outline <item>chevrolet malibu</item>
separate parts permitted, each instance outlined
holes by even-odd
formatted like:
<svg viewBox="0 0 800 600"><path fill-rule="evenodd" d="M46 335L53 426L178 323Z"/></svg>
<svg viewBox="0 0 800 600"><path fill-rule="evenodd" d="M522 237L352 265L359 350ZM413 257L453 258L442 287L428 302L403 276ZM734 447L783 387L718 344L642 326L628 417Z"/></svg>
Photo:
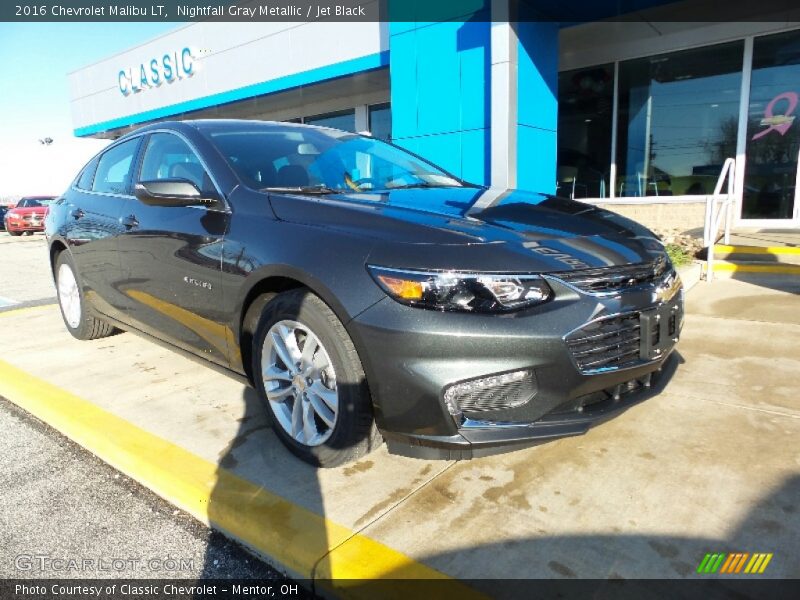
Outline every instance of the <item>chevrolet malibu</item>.
<svg viewBox="0 0 800 600"><path fill-rule="evenodd" d="M468 184L414 154L366 136L298 124L211 120L156 123L122 137L91 160L51 209L45 226L63 323L74 337L88 341L121 329L139 333L247 382L258 391L278 437L293 453L316 466L334 466L359 458L386 440L390 451L418 457L467 458L581 433L643 398L677 342L683 319L683 289L660 241L644 227L613 213L551 195L509 190L501 192Z"/></svg>

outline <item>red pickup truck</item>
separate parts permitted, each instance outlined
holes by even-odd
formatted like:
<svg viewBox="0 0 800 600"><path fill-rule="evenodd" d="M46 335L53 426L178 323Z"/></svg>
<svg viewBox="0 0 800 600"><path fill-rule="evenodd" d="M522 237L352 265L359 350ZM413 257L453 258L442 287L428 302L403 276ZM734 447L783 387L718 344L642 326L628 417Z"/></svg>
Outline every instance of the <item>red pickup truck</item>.
<svg viewBox="0 0 800 600"><path fill-rule="evenodd" d="M48 206L56 198L52 196L32 196L22 198L15 207L9 210L5 216L5 226L10 235L17 236L27 233L31 234L37 231L44 231L44 219L48 211Z"/></svg>

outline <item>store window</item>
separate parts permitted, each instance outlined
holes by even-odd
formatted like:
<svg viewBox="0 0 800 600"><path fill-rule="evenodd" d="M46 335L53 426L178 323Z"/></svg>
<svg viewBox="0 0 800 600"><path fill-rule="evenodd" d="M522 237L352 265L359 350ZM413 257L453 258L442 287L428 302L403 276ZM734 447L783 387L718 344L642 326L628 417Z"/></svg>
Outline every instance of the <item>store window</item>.
<svg viewBox="0 0 800 600"><path fill-rule="evenodd" d="M613 105L613 65L609 64L583 69L561 72L558 81L558 100L559 104L557 182L559 195L574 198L605 198L610 191L609 170L611 162L611 141Z"/></svg>
<svg viewBox="0 0 800 600"><path fill-rule="evenodd" d="M380 139L386 141L391 141L391 130L392 126L391 115L391 108L389 103L384 104L374 105L369 107L369 130L374 138Z"/></svg>
<svg viewBox="0 0 800 600"><path fill-rule="evenodd" d="M355 132L356 128L355 123L355 110L349 110L312 116L306 117L304 123L311 125L334 128L346 131Z"/></svg>
<svg viewBox="0 0 800 600"><path fill-rule="evenodd" d="M619 93L616 190L618 196L649 196L700 195L712 193L726 157L735 157L743 57L743 41L735 42L621 62L619 66Z"/></svg>
<svg viewBox="0 0 800 600"><path fill-rule="evenodd" d="M794 32L759 38L754 40L747 138L742 217L762 219L788 219L793 217L796 192L798 153L800 149L800 126L795 122L800 96L800 32Z"/></svg>

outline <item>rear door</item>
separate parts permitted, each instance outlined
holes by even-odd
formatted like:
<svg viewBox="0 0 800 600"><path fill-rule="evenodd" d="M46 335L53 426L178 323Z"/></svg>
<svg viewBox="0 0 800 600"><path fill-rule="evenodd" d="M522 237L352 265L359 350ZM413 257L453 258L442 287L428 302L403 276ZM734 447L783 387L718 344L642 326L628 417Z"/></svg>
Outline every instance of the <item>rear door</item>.
<svg viewBox="0 0 800 600"><path fill-rule="evenodd" d="M223 325L221 306L222 298L220 283L222 247L229 220L229 214L222 203L216 207L194 206L184 207L147 205L134 197L127 201L121 216L125 229L119 239L120 260L122 273L121 290L125 297L127 317L133 325L154 336L224 365L228 365L228 341L231 332ZM167 132L149 134L145 140L135 181L150 181L162 179L185 179L191 181L208 197L221 197L199 156L183 137Z"/></svg>
<svg viewBox="0 0 800 600"><path fill-rule="evenodd" d="M112 316L119 316L118 311L120 304L119 293L115 287L120 275L120 269L117 251L117 236L125 229L120 220L123 207L131 197L131 177L141 137L137 137L112 146L87 166L66 196L68 214L65 235L85 292L98 310Z"/></svg>

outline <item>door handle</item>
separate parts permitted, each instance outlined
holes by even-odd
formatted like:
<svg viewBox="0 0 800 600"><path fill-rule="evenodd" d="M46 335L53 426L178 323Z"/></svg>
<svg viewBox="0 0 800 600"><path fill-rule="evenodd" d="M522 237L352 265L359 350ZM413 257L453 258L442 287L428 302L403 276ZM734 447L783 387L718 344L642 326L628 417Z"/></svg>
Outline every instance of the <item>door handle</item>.
<svg viewBox="0 0 800 600"><path fill-rule="evenodd" d="M76 220L83 218L85 215L84 211L80 208L75 208L70 212L70 216L71 216Z"/></svg>
<svg viewBox="0 0 800 600"><path fill-rule="evenodd" d="M139 222L135 215L131 214L121 219L121 222L124 227L129 230L135 228L139 226Z"/></svg>

